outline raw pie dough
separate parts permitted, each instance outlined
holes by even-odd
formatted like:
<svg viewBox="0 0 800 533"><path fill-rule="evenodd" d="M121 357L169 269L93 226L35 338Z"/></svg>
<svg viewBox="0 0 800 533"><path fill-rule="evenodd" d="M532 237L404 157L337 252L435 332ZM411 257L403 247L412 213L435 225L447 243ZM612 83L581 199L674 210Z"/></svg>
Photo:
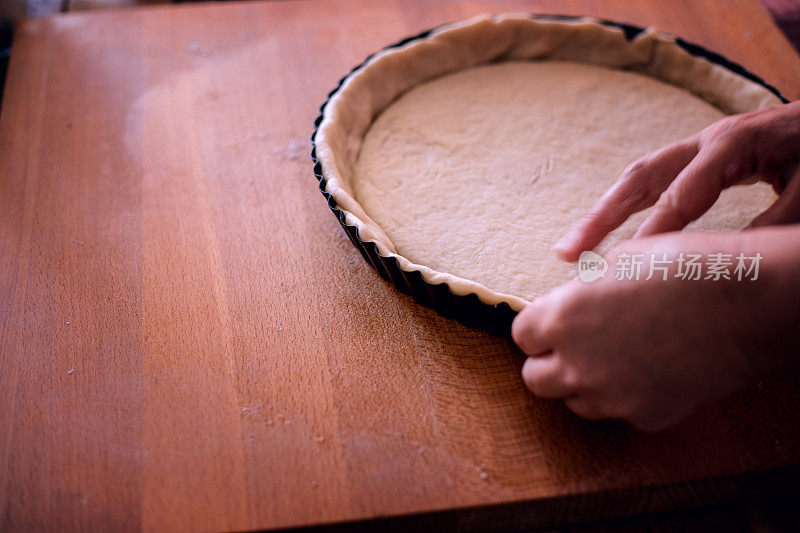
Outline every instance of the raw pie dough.
<svg viewBox="0 0 800 533"><path fill-rule="evenodd" d="M686 53L671 37L648 30L629 40L622 31L587 19L576 21L537 20L526 16L504 15L478 18L440 28L428 36L380 52L356 69L330 98L315 137L315 150L324 180L324 189L343 213L346 224L356 226L360 240L374 242L381 256L395 258L404 271L419 271L429 284L446 283L455 294L475 293L487 305L505 302L518 311L531 299L572 277L574 267L556 259L549 248L590 208L630 162L652 150L692 134L726 115L778 105L781 101L766 88L713 63ZM689 228L732 230L741 228L775 199L770 187L762 184L727 190L714 208ZM599 252L630 236L646 214L641 212L605 240Z"/></svg>
<svg viewBox="0 0 800 533"><path fill-rule="evenodd" d="M490 289L531 299L574 276L574 267L556 258L550 249L569 227L591 208L629 163L652 150L695 133L724 116L717 108L681 89L638 74L583 64L560 62L510 62L477 67L439 78L411 90L380 115L366 134L353 174L353 195L369 216L382 228L399 253L415 263L481 283ZM732 230L740 229L775 199L770 186L761 184L727 190L711 211L691 225L691 229ZM632 236L645 214L639 213L603 242L602 250Z"/></svg>

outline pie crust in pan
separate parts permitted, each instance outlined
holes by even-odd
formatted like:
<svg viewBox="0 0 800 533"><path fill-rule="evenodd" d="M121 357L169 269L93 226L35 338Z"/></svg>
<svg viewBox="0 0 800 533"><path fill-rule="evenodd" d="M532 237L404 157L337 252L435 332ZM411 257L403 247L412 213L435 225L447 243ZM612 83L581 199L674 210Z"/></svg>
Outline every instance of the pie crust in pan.
<svg viewBox="0 0 800 533"><path fill-rule="evenodd" d="M438 77L480 65L505 61L562 61L584 63L637 72L685 89L727 113L745 112L786 102L777 91L741 67L696 45L653 31L606 21L545 16L504 15L493 17L484 16L439 28L402 41L373 55L344 78L322 106L312 138L315 173L330 207L355 245L380 274L421 303L472 326L481 327L495 334L507 335L514 315L528 302L519 296L497 292L477 282L412 262L397 252L391 240L355 199L351 181L362 140L376 117L399 97L416 86Z"/></svg>

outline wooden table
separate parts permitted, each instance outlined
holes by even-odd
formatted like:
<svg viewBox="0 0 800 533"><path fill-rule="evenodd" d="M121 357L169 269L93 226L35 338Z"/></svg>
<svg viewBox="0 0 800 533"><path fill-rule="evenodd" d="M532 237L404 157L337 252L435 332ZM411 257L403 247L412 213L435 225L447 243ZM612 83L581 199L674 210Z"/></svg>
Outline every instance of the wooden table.
<svg viewBox="0 0 800 533"><path fill-rule="evenodd" d="M580 1L354 2L331 0L183 6L72 14L25 22L18 28L0 124L0 530L48 527L62 529L235 529L270 528L405 516L402 522L465 528L548 525L774 496L796 487L800 454L800 388L794 376L766 381L725 402L709 406L678 427L660 435L644 435L619 424L585 422L571 415L560 403L530 397L518 376L523 357L510 343L441 317L397 292L366 265L327 208L312 176L308 140L319 103L342 75L372 51L422 29L489 11L531 11L594 15L673 31L741 62L794 98L800 97L800 60L756 3L749 1Z"/></svg>

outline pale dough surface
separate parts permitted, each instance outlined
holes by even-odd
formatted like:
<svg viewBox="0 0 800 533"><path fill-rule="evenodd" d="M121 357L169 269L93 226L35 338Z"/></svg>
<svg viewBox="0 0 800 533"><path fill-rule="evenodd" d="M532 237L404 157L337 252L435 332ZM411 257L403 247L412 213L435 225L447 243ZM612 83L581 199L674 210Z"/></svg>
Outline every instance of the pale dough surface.
<svg viewBox="0 0 800 533"><path fill-rule="evenodd" d="M354 198L391 241L398 253L414 263L486 285L488 289L529 300L574 276L574 267L557 259L549 249L567 229L586 213L629 163L648 152L697 132L725 115L721 111L683 89L640 74L588 64L553 61L517 61L475 67L440 77L413 88L384 110L367 131L355 165L351 184ZM769 186L759 184L725 191L713 209L689 228L727 231L739 229L774 201L774 194ZM647 212L635 216L601 244L600 252L632 234Z"/></svg>

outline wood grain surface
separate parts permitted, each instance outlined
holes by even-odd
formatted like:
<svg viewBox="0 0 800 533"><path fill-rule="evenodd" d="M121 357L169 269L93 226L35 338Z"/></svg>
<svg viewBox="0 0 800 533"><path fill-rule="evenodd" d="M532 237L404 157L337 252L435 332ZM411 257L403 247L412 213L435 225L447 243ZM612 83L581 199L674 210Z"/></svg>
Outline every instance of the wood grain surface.
<svg viewBox="0 0 800 533"><path fill-rule="evenodd" d="M659 435L644 435L617 423L589 423L572 416L560 403L530 397L518 376L523 357L509 342L441 317L400 294L371 270L348 240L315 187L308 140L319 103L342 75L374 50L423 29L484 12L527 11L593 15L672 31L740 61L793 98L800 96L800 60L757 3L742 0L606 1L296 1L149 8L65 15L25 22L18 27L0 121L0 530L214 530L289 527L424 513L451 527L529 527L726 502L796 486L800 446L800 386L793 375L765 381L731 399L704 408L680 426Z"/></svg>

